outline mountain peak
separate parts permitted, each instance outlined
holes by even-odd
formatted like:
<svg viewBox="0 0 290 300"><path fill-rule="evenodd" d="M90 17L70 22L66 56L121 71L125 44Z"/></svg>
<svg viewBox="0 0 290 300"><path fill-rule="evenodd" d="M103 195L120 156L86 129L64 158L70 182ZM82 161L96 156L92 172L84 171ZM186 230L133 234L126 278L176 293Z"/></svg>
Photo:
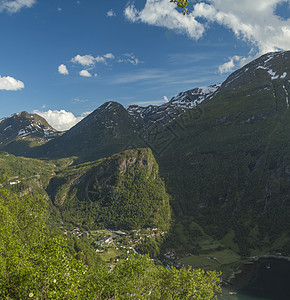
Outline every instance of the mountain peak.
<svg viewBox="0 0 290 300"><path fill-rule="evenodd" d="M127 107L127 110L132 119L138 120L142 119L145 124L156 123L166 123L172 121L186 111L195 107L201 103L210 100L218 91L220 87L220 84L216 84L211 86L203 87L199 87L180 93L174 97L168 102L158 106L156 105L150 105L146 107L142 107L137 105L131 105Z"/></svg>
<svg viewBox="0 0 290 300"><path fill-rule="evenodd" d="M21 111L23 112L16 113L11 116L1 120L0 125L0 145L4 145L14 140L20 139L35 138L46 139L51 137L57 133L55 129L49 125L45 119L38 115L29 113L26 111Z"/></svg>
<svg viewBox="0 0 290 300"><path fill-rule="evenodd" d="M265 54L249 63L243 67L237 70L230 75L222 85L222 89L235 89L249 84L254 82L257 84L261 83L265 85L272 83L273 80L290 80L290 69L289 65L290 59L290 51L279 51L277 52L272 52Z"/></svg>

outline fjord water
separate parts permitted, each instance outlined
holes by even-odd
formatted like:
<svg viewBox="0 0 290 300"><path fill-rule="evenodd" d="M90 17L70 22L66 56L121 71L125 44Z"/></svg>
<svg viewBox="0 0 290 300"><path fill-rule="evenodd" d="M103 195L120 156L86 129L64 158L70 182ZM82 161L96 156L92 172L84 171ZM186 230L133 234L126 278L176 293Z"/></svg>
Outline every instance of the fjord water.
<svg viewBox="0 0 290 300"><path fill-rule="evenodd" d="M262 258L252 264L244 265L241 273L237 275L233 282L233 286L227 286L224 290L221 299L230 300L290 300L290 261L285 259L267 258Z"/></svg>

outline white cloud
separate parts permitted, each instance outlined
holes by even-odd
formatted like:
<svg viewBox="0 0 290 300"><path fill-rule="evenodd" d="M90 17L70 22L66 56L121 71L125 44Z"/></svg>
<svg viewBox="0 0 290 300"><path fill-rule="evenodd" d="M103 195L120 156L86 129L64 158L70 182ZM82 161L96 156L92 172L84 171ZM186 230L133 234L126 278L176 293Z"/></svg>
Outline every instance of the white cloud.
<svg viewBox="0 0 290 300"><path fill-rule="evenodd" d="M136 66L143 62L133 54L131 53L127 53L120 55L122 56L117 57L112 53L109 52L103 55L98 55L95 57L89 54L85 55L77 55L71 59L71 62L82 65L85 69L86 70L82 70L78 73L82 76L87 77L91 77L93 76L97 78L98 74L92 71L96 68L96 63L100 63L105 65L111 68L113 63L126 63L131 64Z"/></svg>
<svg viewBox="0 0 290 300"><path fill-rule="evenodd" d="M176 10L176 5L167 0L147 0L143 9L139 10L131 3L125 9L124 13L126 18L132 22L141 22L152 25L174 30L180 33L187 34L190 38L197 39L201 38L212 23L217 23L231 30L235 36L253 47L247 57L232 58L226 63L219 67L220 72L228 72L237 66L241 66L260 55L271 51L286 50L290 50L290 17L286 20L276 15L275 12L278 4L286 3L290 4L290 0L253 0L241 0L237 1L229 0L220 0L194 1L190 15L185 16ZM125 60L119 59L120 62Z"/></svg>
<svg viewBox="0 0 290 300"><path fill-rule="evenodd" d="M19 11L23 8L28 8L33 6L36 2L36 0L13 0L15 1L7 0L4 0L0 1L0 12L5 11L5 10L10 13L15 13Z"/></svg>
<svg viewBox="0 0 290 300"><path fill-rule="evenodd" d="M258 48L259 54L263 54L270 51L275 51L281 49L286 50L290 49L290 16L286 21L275 14L275 10L278 4L287 2L290 3L290 0L254 0L241 0L237 1L229 0L219 0L199 1L193 5L193 10L191 14L186 16L177 11L175 4L171 3L167 0L147 0L143 9L138 11L133 4L129 4L125 9L124 13L127 19L133 22L141 22L170 29L175 29L181 33L185 33L192 38L199 39L208 27L208 21L217 23L231 29L236 36L252 44ZM203 25L200 18L204 19ZM199 17L199 22L195 19Z"/></svg>
<svg viewBox="0 0 290 300"><path fill-rule="evenodd" d="M88 112L83 112L81 115L81 117L85 117L92 113L94 111L86 111Z"/></svg>
<svg viewBox="0 0 290 300"><path fill-rule="evenodd" d="M36 110L33 112L41 116L46 119L46 120L51 126L60 131L64 131L69 129L83 119L83 117L76 117L72 112L68 112L64 110L60 110L60 111L56 110L40 111Z"/></svg>
<svg viewBox="0 0 290 300"><path fill-rule="evenodd" d="M106 65L106 61L105 57L101 56L97 56L95 59L96 62L101 63L105 63Z"/></svg>
<svg viewBox="0 0 290 300"><path fill-rule="evenodd" d="M120 58L116 61L119 63L129 63L133 65L137 65L136 66L139 64L144 62L140 60L136 57L136 56L130 53L126 53L125 55L124 53L125 58Z"/></svg>
<svg viewBox="0 0 290 300"><path fill-rule="evenodd" d="M104 58L110 59L114 59L115 57L112 53L108 53L104 55Z"/></svg>
<svg viewBox="0 0 290 300"><path fill-rule="evenodd" d="M168 98L165 96L163 97L165 102L169 102Z"/></svg>
<svg viewBox="0 0 290 300"><path fill-rule="evenodd" d="M71 59L71 62L80 64L83 66L88 67L92 67L96 64L94 63L102 63L107 64L106 58L107 59L113 59L116 57L111 53L107 53L106 55L93 57L92 55L76 55L75 57Z"/></svg>
<svg viewBox="0 0 290 300"><path fill-rule="evenodd" d="M92 55L88 55L80 56L82 55L77 55L71 60L73 63L77 63L82 65L83 66L93 66L95 63L95 59Z"/></svg>
<svg viewBox="0 0 290 300"><path fill-rule="evenodd" d="M81 70L79 73L80 76L85 77L92 77L92 76L88 70Z"/></svg>
<svg viewBox="0 0 290 300"><path fill-rule="evenodd" d="M229 57L229 61L219 66L219 69L218 67L220 74L221 74L225 73L230 72L234 69L235 66L235 62L239 62L241 59L241 57L239 56L234 56L230 58Z"/></svg>
<svg viewBox="0 0 290 300"><path fill-rule="evenodd" d="M176 32L187 34L191 38L195 39L199 39L203 34L205 29L203 25L196 21L194 15L187 15L185 16L176 10L176 5L168 0L147 0L144 9L140 11L137 10L133 4L129 4L125 9L124 14L127 19L133 22L141 22L178 31Z"/></svg>
<svg viewBox="0 0 290 300"><path fill-rule="evenodd" d="M283 20L275 14L276 5L287 1L283 0L255 0L254 4L252 0L241 0L237 1L227 0L210 0L210 4L202 3L197 3L194 7L193 16L205 18L207 21L216 22L231 29L238 39L240 38L257 47L259 54L263 54L267 52L274 51L281 49L286 50L290 49L290 18L287 20Z"/></svg>
<svg viewBox="0 0 290 300"><path fill-rule="evenodd" d="M69 73L68 69L67 69L66 65L62 64L58 67L58 72L63 75L68 75Z"/></svg>
<svg viewBox="0 0 290 300"><path fill-rule="evenodd" d="M0 74L0 90L13 91L15 91L20 90L24 88L24 83L21 81L9 76L3 76L2 78Z"/></svg>
<svg viewBox="0 0 290 300"><path fill-rule="evenodd" d="M107 17L112 17L116 16L116 13L111 9L107 12L106 16L107 14Z"/></svg>
<svg viewBox="0 0 290 300"><path fill-rule="evenodd" d="M123 54L127 57L128 57L126 61L134 65L138 65L140 63L144 63L141 61L136 57L132 54Z"/></svg>

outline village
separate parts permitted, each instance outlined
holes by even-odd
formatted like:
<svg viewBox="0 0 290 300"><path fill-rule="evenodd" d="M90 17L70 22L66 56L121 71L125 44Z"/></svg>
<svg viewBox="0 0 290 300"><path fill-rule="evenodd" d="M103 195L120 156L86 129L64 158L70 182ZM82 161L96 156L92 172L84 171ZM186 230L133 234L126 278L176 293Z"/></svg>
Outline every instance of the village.
<svg viewBox="0 0 290 300"><path fill-rule="evenodd" d="M144 229L132 230L127 232L119 230L106 229L100 230L82 231L79 227L75 227L70 231L65 231L64 234L71 234L76 237L80 238L84 237L90 240L96 252L99 253L102 258L110 264L110 269L115 266L111 263L115 263L119 261L119 259L125 259L130 254L138 254L138 251L136 250L140 244L146 240L151 239L161 239L165 236L166 232L158 229L159 228L148 228ZM174 249L169 249L163 256L162 261L168 268L172 266L179 267L179 264L174 262L180 258L180 256Z"/></svg>

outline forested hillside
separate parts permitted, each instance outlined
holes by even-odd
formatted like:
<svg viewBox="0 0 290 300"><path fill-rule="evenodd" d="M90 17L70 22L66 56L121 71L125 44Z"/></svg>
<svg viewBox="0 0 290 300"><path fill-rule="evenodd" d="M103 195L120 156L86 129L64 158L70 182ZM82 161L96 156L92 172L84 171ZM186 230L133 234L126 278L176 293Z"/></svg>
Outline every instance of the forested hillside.
<svg viewBox="0 0 290 300"><path fill-rule="evenodd" d="M66 237L59 231L50 225L47 201L40 196L19 196L0 186L0 220L1 224L0 235L0 299L120 299L169 299L178 298L185 299L193 295L207 299L211 299L216 293L220 292L220 279L216 273L182 268L181 270L172 269L170 271L161 266L156 266L152 260L145 256L131 256L117 264L115 269L110 271L107 265L101 260L87 241ZM5 185L6 179L2 177L1 184Z"/></svg>
<svg viewBox="0 0 290 300"><path fill-rule="evenodd" d="M55 206L59 208L63 221L72 223L85 225L88 228L100 228L133 229L152 227L157 227L161 229L169 229L171 221L171 210L169 202L169 196L166 191L164 183L160 177L159 172L159 168L150 149L135 149L126 151L103 160L72 166L65 169L52 179L47 189Z"/></svg>

